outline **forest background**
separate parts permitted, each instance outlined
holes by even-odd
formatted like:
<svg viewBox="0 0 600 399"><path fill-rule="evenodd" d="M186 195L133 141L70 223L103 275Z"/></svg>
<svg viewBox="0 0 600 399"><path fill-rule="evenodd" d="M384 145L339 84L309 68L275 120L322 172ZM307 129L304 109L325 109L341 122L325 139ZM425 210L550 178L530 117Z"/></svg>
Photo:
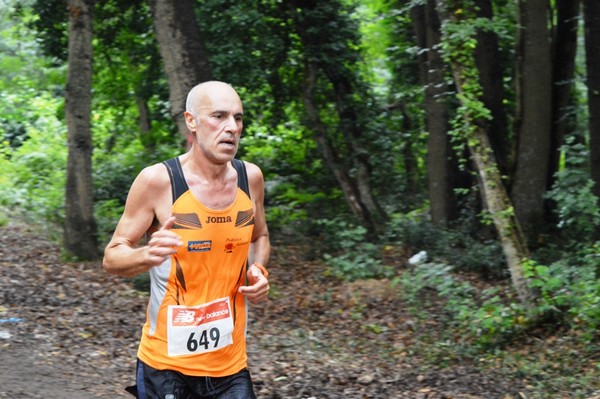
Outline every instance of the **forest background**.
<svg viewBox="0 0 600 399"><path fill-rule="evenodd" d="M310 242L310 257L323 260L323 276L344 280L387 279L403 299L417 307L423 290L436 290L436 301L447 310L448 339L443 350L473 356L500 351L518 340L558 333L581 362L563 380L583 395L590 390L600 371L598 354L600 314L600 81L600 4L594 0L522 0L236 1L1 0L0 27L0 201L3 224L17 211L30 221L39 223L63 245L66 260L98 259L123 208L129 186L141 168L185 151L187 132L181 121L186 92L199 81L214 79L230 82L240 93L245 106L245 129L238 157L259 164L265 173L267 217L274 243ZM477 281L489 287L480 291Z"/></svg>

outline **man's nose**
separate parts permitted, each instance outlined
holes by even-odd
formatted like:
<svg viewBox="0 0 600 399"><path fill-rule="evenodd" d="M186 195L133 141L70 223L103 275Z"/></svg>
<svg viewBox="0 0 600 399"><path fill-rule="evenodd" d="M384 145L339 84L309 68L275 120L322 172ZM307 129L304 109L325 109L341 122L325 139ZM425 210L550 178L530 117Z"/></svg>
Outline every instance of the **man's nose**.
<svg viewBox="0 0 600 399"><path fill-rule="evenodd" d="M240 130L241 124L236 118L236 117L232 115L227 118L227 128L228 130L236 132Z"/></svg>

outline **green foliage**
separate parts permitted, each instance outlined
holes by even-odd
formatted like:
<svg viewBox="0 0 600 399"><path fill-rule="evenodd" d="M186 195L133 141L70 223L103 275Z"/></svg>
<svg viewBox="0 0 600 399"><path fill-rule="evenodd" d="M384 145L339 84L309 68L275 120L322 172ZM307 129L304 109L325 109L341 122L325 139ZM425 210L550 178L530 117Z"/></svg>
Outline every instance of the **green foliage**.
<svg viewBox="0 0 600 399"><path fill-rule="evenodd" d="M67 0L35 0L32 5L32 9L33 13L36 17L28 21L28 27L33 29L36 32L37 40L44 54L55 59L59 62L67 60L68 40L68 31L67 27L68 23Z"/></svg>
<svg viewBox="0 0 600 399"><path fill-rule="evenodd" d="M119 152L108 152L96 151L93 158L94 164L93 174L94 186L95 215L98 228L98 234L101 242L107 241L110 237L122 212L129 189L137 174L145 167L180 154L180 148L175 144L168 146L148 149L144 147L140 139L121 137L117 139ZM101 126L110 126L113 121L108 120L106 124L97 126L93 133L96 143L106 133Z"/></svg>
<svg viewBox="0 0 600 399"><path fill-rule="evenodd" d="M565 275L556 275L556 269L553 274L548 266L540 265L533 260L525 260L522 265L524 272L524 277L529 280L529 285L537 291L540 297L537 306L537 311L542 315L550 313L559 313L566 305L568 294L565 286L565 282L571 280L568 277L564 280Z"/></svg>
<svg viewBox="0 0 600 399"><path fill-rule="evenodd" d="M299 113L296 102L280 108L280 112L284 115L286 121L273 127L270 114L263 109L260 114L253 114L254 110L250 109L249 122L245 127L237 156L260 165L265 175L265 195L267 218L271 230L299 234L310 234L316 228L311 221L315 218L327 218L349 212L346 207L340 209L339 202L343 201L340 191L331 175L326 172L315 143L310 137L312 133L298 121ZM252 105L261 101L254 93L241 89L244 102Z"/></svg>
<svg viewBox="0 0 600 399"><path fill-rule="evenodd" d="M506 274L501 250L496 240L477 240L468 233L473 230L470 222L464 220L453 229L441 230L432 226L426 220L414 215L396 219L388 232L390 241L396 240L410 248L427 250L429 256L434 262L417 266L413 271L403 273L395 279L407 301L422 309L425 297L430 299L430 306L442 302L449 318L445 321L451 328L450 336L461 337L458 343L469 352L485 351L510 343L533 330L559 326L576 334L580 341L590 342L598 339L600 284L596 274L600 271L600 248L599 244L574 246L546 254L546 258L556 260L548 266L544 266L532 260L524 263L531 286L541 296L533 315L528 315L512 292L496 288L484 289L478 295L474 288L460 278L460 271L473 271L497 277ZM434 297L425 295L430 289L436 293Z"/></svg>
<svg viewBox="0 0 600 399"><path fill-rule="evenodd" d="M565 154L565 167L556 173L556 181L554 186L545 196L554 202L558 220L557 227L568 240L575 242L588 242L600 231L600 208L598 198L593 194L592 189L594 184L586 167L588 154L586 147L582 144L575 142L573 137L568 137L562 150Z"/></svg>
<svg viewBox="0 0 600 399"><path fill-rule="evenodd" d="M496 294L497 289L491 289L483 291L482 296L483 301L480 306L473 309L463 309L459 315L461 323L461 330L465 330L465 343L472 341L478 349L485 350L491 347L497 347L503 344L517 339L524 332L526 328L524 315L526 310L516 301L507 301Z"/></svg>
<svg viewBox="0 0 600 399"><path fill-rule="evenodd" d="M506 303L505 299L500 298L498 289L489 289L477 294L477 290L467 281L457 278L453 267L445 264L437 263L425 263L417 266L410 272L405 273L394 279L394 284L400 286L403 297L414 307L422 307L431 306L435 303L441 303L446 311L447 318L446 323L451 330L448 335L457 337L457 343L466 347L472 346L478 350L483 350L514 338L516 333L523 330L524 314L522 307L515 302ZM425 295L427 291L433 291L436 295L429 298ZM428 318L427 314L420 317Z"/></svg>
<svg viewBox="0 0 600 399"><path fill-rule="evenodd" d="M393 273L392 269L382 264L380 247L368 241L366 237L367 232L365 228L361 226L354 226L341 220L321 220L319 224L323 228L324 234L328 241L328 247L333 254L325 253L323 257L329 268L326 273L341 279L351 281L359 279L390 277Z"/></svg>
<svg viewBox="0 0 600 399"><path fill-rule="evenodd" d="M168 102L169 94L165 76L162 69L162 63L153 31L150 10L147 2L138 0L124 2L111 0L96 3L94 31L94 109L100 115L110 114L119 121L113 124L111 134L106 137L106 145L110 150L124 134L133 138L141 138L146 147L157 147L171 142L176 130L172 123ZM142 117L148 118L146 122L152 124L149 132L143 130L140 121ZM94 122L101 123L102 117Z"/></svg>
<svg viewBox="0 0 600 399"><path fill-rule="evenodd" d="M348 151L349 145L354 145L365 159L368 152L381 154L389 150L389 156L367 157L372 166L373 186L378 194L386 193L386 200L394 195L389 188L399 186L401 162L385 163L391 156L393 150L403 145L402 136L397 134L399 118L392 119L396 123L388 129L382 124L391 120L385 113L378 114L376 100L369 90L369 83L360 79L368 76L362 62L363 49L358 29L359 19L350 6L339 2L303 3L296 8L282 7L279 3L246 1L206 1L198 10L201 32L206 39L206 47L215 77L232 82L241 91L248 122L240 153L247 159L258 159L270 178L277 180L291 176L291 182L298 186L298 191L328 190L334 183L331 174L323 165L316 165L322 157L315 146L313 134L306 126L303 101L305 67L309 62L319 69L315 99L327 132L328 139L336 149L340 163L347 165L351 176L357 172L352 169L354 152ZM226 43L220 39L224 36L237 38ZM294 179L297 173L308 174L304 179ZM385 173L390 169L395 173Z"/></svg>
<svg viewBox="0 0 600 399"><path fill-rule="evenodd" d="M245 103L250 105L250 114L242 138L238 155L247 160L259 163L264 170L268 173L294 176L298 174L317 177L322 173L322 166L318 159L316 144L310 138L311 132L303 126L298 118L299 114L298 105L294 103L280 109L280 114L285 117L285 122L274 125L270 114L265 112L257 113L252 105L262 100L260 96L241 88L241 95ZM272 175L266 175L267 181ZM298 184L302 184L299 180Z"/></svg>
<svg viewBox="0 0 600 399"><path fill-rule="evenodd" d="M108 199L106 200L99 200L94 202L94 211L97 227L97 231L100 247L103 249L108 243L114 231L114 229L124 209L124 205L120 203L118 199Z"/></svg>
<svg viewBox="0 0 600 399"><path fill-rule="evenodd" d="M443 20L441 46L443 58L452 66L457 82L458 88L457 99L460 103L455 116L451 123L453 129L448 133L452 136L457 152L467 146L471 148L480 148L481 144L478 138L473 134L478 125L491 119L491 112L487 109L482 100L483 90L480 83L479 72L475 60L474 51L477 46L477 32L484 26L487 19L475 18L472 11L474 7L473 2L469 1L461 6L450 6L444 11L453 17Z"/></svg>
<svg viewBox="0 0 600 399"><path fill-rule="evenodd" d="M511 290L497 287L481 289L479 293L468 281L461 278L454 267L447 264L435 263L420 264L396 277L393 281L398 286L405 300L418 310L441 303L446 311L449 336L457 337L457 343L468 352L475 353L501 347L534 331L556 332L557 327L569 332L581 343L597 342L600 323L600 281L595 274L600 264L600 241L592 246L583 248L576 254L574 263L571 259L559 260L546 267L532 260L524 261L524 269L530 285L540 295L534 313L527 313Z"/></svg>
<svg viewBox="0 0 600 399"><path fill-rule="evenodd" d="M53 67L49 60L39 56L36 44L26 23L35 19L28 9L20 7L16 2L8 2L6 16L0 20L0 34L2 38L0 49L0 171L0 205L11 210L23 210L28 212L30 217L44 224L56 222L62 220L66 156L65 144L66 138L66 129L59 117L62 113L63 101L56 98L56 94L61 92L64 85L64 67Z"/></svg>
<svg viewBox="0 0 600 399"><path fill-rule="evenodd" d="M136 276L131 280L133 288L138 291L142 293L150 293L151 286L150 281L150 277L149 273L145 272L147 273L143 273Z"/></svg>
<svg viewBox="0 0 600 399"><path fill-rule="evenodd" d="M54 114L60 103L54 99L39 95L31 105L31 112L36 114L37 120L26 124L28 139L15 149L10 149L8 142L1 143L0 147L4 156L0 158L0 168L3 172L0 181L0 204L7 207L16 207L30 212L32 216L44 221L57 222L62 221L63 216L64 188L66 164L66 152L64 144L66 140L66 129L62 123L55 118Z"/></svg>
<svg viewBox="0 0 600 399"><path fill-rule="evenodd" d="M29 216L43 223L48 222L61 225L64 217L64 189L67 152L63 93L65 82L65 65L55 66L56 60L41 57L30 27L46 30L37 34L47 35L48 42L42 37L40 43L52 46L55 40L61 41L65 32L50 31L65 28L66 8L63 3L62 11L43 21L27 7L15 7L9 18L2 18L0 34L3 39L0 55L0 166L4 172L0 175L0 202L3 206L28 210ZM170 118L166 101L162 101L151 92L144 92L144 84L160 74L160 68L149 58L154 54L157 60L157 48L149 49L154 43L148 38L149 20L140 19L139 10L149 10L104 1L101 12L110 13L112 7L121 7L119 12L114 12L101 38L106 41L117 40L120 47L143 49L143 55L130 54L127 58L121 53L115 54L107 64L107 48L102 46L102 41L95 41L97 63L92 121L94 147L93 162L95 209L101 241L105 241L112 232L123 206L130 184L142 167L174 155L180 148L176 137L169 130ZM138 110L132 92L145 95L150 109L156 112L151 129L145 136L139 135ZM57 2L37 3L35 7L42 7L41 15L57 11L47 7ZM139 34L127 36L137 25ZM119 26L131 26L131 30L115 28Z"/></svg>
<svg viewBox="0 0 600 399"><path fill-rule="evenodd" d="M524 269L532 287L538 291L540 297L536 309L538 317L542 320L549 319L562 324L579 333L582 340L591 341L599 338L598 331L600 324L600 279L597 278L596 273L600 264L600 241L589 247L584 247L575 255L578 260L575 265L565 260L559 260L548 266L542 265L533 260L528 260L524 265ZM567 254L568 257L574 254Z"/></svg>
<svg viewBox="0 0 600 399"><path fill-rule="evenodd" d="M284 182L279 184L275 183L269 191L271 195L271 199L269 201L270 205L267 211L267 218L271 226L275 228L284 228L284 226L295 228L299 222L308 223L307 209L309 205L315 202L320 198L325 198L325 194L321 193L308 193L300 192L294 184L288 182Z"/></svg>
<svg viewBox="0 0 600 399"><path fill-rule="evenodd" d="M10 219L10 215L9 217L10 212L5 209L1 208L0 209L0 228L1 226L5 226L9 223Z"/></svg>
<svg viewBox="0 0 600 399"><path fill-rule="evenodd" d="M426 250L430 259L452 265L458 271L475 272L479 275L490 278L506 278L507 271L501 247L494 234L484 234L485 230L472 215L465 215L446 229L435 226L426 218L415 215L403 215L399 218L394 218L388 227L385 239L388 242L399 242L413 251Z"/></svg>

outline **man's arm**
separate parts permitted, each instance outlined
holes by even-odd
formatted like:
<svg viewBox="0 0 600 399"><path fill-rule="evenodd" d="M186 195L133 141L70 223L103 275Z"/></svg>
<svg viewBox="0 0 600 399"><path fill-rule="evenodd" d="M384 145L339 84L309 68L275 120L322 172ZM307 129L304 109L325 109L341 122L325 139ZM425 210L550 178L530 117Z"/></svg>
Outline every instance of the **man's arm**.
<svg viewBox="0 0 600 399"><path fill-rule="evenodd" d="M251 194L254 204L254 212L255 222L249 256L249 263L259 263L267 267L270 256L270 241L264 206L264 179L261 170L254 164L247 163L247 169Z"/></svg>
<svg viewBox="0 0 600 399"><path fill-rule="evenodd" d="M179 237L170 230L175 219L170 217L170 189L165 187L166 171L160 169L165 167L158 164L144 169L137 177L130 188L124 211L112 237L105 249L103 263L104 268L108 273L129 277L142 273L154 266L158 266L168 257L175 252L175 247L181 245ZM151 238L146 245L137 247L138 243L150 227L156 216L161 220L160 210L164 209L169 206L167 213L162 216L163 224L160 229L153 233ZM161 206L161 201L166 203Z"/></svg>
<svg viewBox="0 0 600 399"><path fill-rule="evenodd" d="M266 221L264 205L264 179L261 171L256 165L246 162L246 167L248 176L251 195L254 205L254 212L255 224L251 241L248 260L250 265L247 274L249 286L240 288L240 292L244 293L253 304L268 298L269 286L267 277L259 267L253 266L256 262L266 268L269 261L270 255L270 241L268 229Z"/></svg>

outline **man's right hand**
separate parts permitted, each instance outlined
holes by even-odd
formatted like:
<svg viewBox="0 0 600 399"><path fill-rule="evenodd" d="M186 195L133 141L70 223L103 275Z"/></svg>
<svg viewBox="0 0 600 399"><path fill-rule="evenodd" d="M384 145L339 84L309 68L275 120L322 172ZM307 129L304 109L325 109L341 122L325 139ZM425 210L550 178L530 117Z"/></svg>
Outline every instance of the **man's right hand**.
<svg viewBox="0 0 600 399"><path fill-rule="evenodd" d="M171 229L175 223L176 218L173 216L167 219L160 229L153 233L148 243L148 249L149 263L153 266L158 266L164 262L168 257L176 252L178 247L184 244L183 243L180 237L175 233Z"/></svg>

